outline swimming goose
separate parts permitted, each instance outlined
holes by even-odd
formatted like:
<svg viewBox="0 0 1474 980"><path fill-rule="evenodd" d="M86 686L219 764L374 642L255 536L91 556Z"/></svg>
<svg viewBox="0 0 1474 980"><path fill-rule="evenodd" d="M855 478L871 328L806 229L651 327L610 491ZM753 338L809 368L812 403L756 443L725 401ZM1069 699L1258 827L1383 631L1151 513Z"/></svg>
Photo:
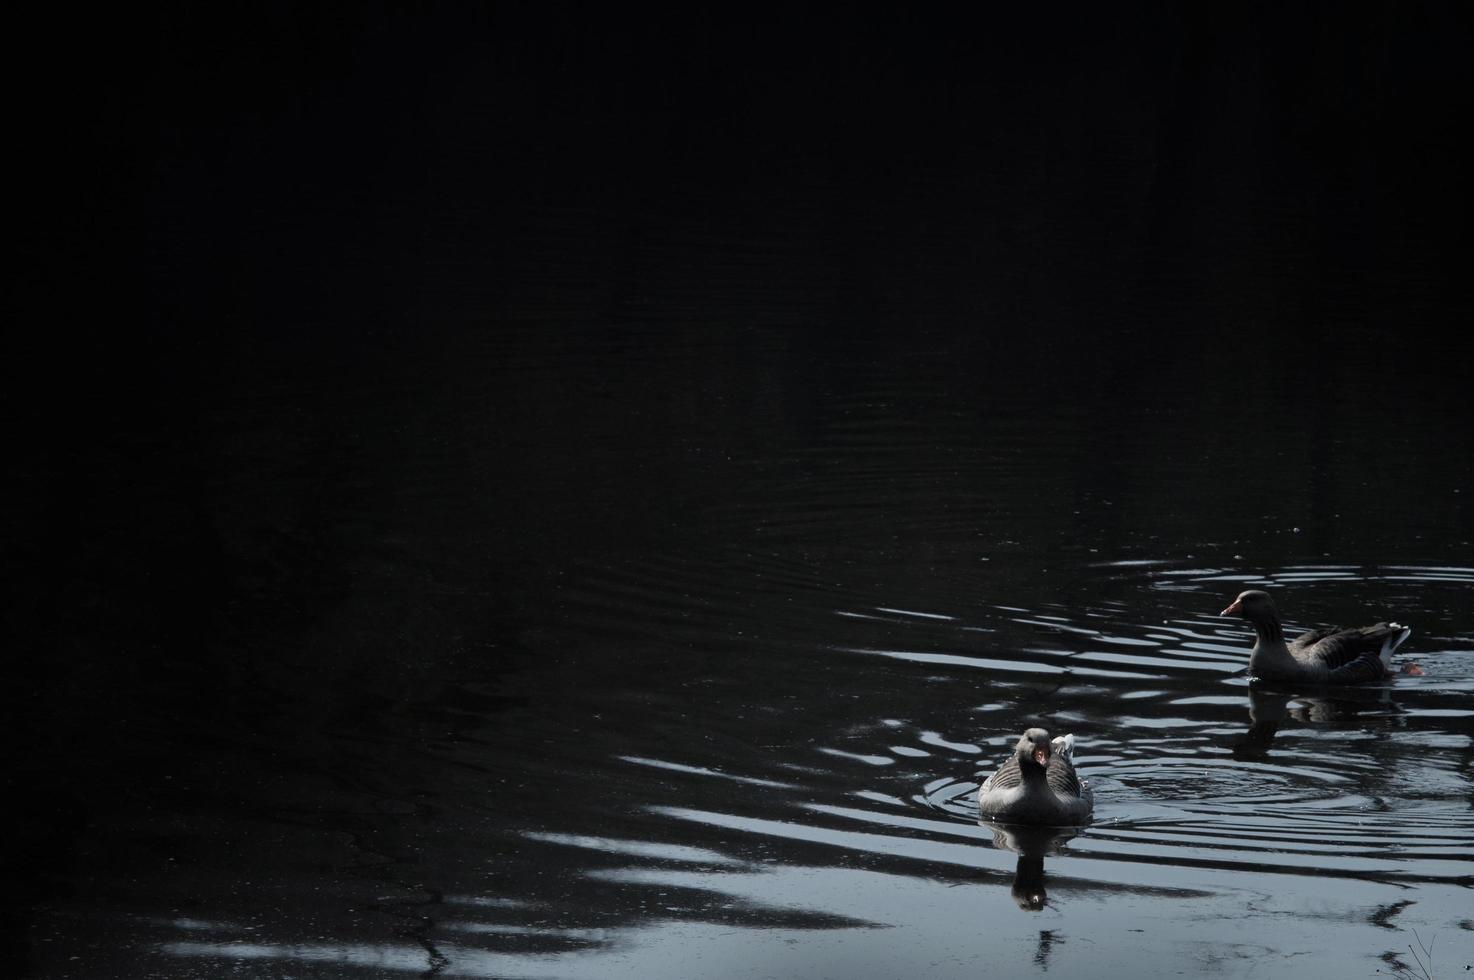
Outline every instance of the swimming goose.
<svg viewBox="0 0 1474 980"><path fill-rule="evenodd" d="M1220 615L1236 614L1253 624L1257 637L1250 656L1249 673L1259 679L1320 684L1350 684L1376 680L1391 674L1390 659L1397 648L1411 633L1411 629L1395 622L1384 622L1368 627L1345 629L1334 627L1309 631L1286 645L1279 615L1269 594L1261 590L1249 590L1241 593Z"/></svg>
<svg viewBox="0 0 1474 980"><path fill-rule="evenodd" d="M1074 735L1065 735L1052 739L1044 729L1031 728L1022 735L1013 752L983 784L979 791L980 816L992 821L1047 826L1076 826L1088 822L1093 808L1093 796L1088 786L1078 778L1072 762Z"/></svg>

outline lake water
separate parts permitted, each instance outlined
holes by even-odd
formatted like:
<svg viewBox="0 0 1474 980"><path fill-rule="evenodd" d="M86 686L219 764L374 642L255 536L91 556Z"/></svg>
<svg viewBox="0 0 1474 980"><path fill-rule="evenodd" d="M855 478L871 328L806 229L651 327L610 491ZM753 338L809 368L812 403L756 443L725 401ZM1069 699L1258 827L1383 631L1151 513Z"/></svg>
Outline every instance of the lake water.
<svg viewBox="0 0 1474 980"><path fill-rule="evenodd" d="M1167 138L1172 121L1122 95L1157 84L1133 75L1075 107L1072 68L1058 83L1008 93L986 133L915 162L904 145L876 147L864 165L786 145L780 126L709 182L716 138L702 130L675 156L583 153L668 136L658 113L635 133L564 128L601 95L564 91L540 143L461 134L487 106L444 75L373 111L418 120L417 153L392 146L346 178L337 169L379 145L327 107L247 127L255 140L168 156L121 206L148 229L123 297L164 313L146 340L85 333L98 352L81 399L17 468L9 556L31 581L7 614L39 656L9 695L24 816L15 889L24 971L53 978L486 976L511 978L1358 977L1415 966L1408 944L1431 944L1435 977L1462 975L1474 958L1474 447L1466 339L1427 339L1468 319L1454 208L1411 220L1370 170L1310 168L1275 122L1246 150L1222 120ZM1252 632L1217 612L1249 586L1272 589L1291 628L1397 619L1414 629L1398 658L1423 672L1343 691L1252 690L1244 673ZM1071 836L1022 841L977 822L976 789L1027 726L1075 733L1077 763L1098 801L1094 823ZM1461 169L1421 156L1447 189Z"/></svg>

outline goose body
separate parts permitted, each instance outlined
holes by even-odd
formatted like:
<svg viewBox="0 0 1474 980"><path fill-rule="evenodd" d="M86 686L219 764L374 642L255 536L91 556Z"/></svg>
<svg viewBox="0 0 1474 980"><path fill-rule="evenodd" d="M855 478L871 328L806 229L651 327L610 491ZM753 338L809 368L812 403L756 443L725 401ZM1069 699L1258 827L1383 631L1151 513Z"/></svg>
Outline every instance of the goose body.
<svg viewBox="0 0 1474 980"><path fill-rule="evenodd" d="M1269 594L1260 590L1249 590L1240 594L1220 615L1238 614L1255 627L1256 641L1250 655L1249 672L1255 677L1266 680L1338 685L1373 681L1392 674L1391 659L1397 648L1411 633L1410 628L1394 622L1382 622L1371 626L1347 629L1336 627L1313 630L1286 644L1279 615Z"/></svg>
<svg viewBox="0 0 1474 980"><path fill-rule="evenodd" d="M1042 826L1077 826L1088 822L1093 809L1093 797L1089 788L1077 775L1072 761L1074 742L1073 734L1052 739L1044 729L1032 728L1023 734L1014 751L983 784L979 791L979 810L982 817L991 821Z"/></svg>

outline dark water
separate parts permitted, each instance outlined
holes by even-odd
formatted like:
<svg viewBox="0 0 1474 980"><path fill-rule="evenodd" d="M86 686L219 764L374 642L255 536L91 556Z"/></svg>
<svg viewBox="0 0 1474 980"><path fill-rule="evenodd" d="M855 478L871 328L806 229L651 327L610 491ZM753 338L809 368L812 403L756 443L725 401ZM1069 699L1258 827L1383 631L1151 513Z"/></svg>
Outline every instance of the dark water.
<svg viewBox="0 0 1474 980"><path fill-rule="evenodd" d="M22 970L46 977L375 977L1364 976L1412 964L1407 944L1432 941L1437 976L1474 964L1474 442L1468 339L1466 200L1456 150L1420 123L1467 97L1401 72L1419 60L1396 48L1301 63L1298 31L1256 62L1202 23L1171 27L1196 55L1082 27L1047 72L999 40L981 76L854 73L857 104L782 47L801 105L776 81L711 82L694 53L683 70L710 100L671 97L655 68L621 68L592 41L485 47L424 27L449 53L405 91L374 68L403 38L360 24L350 56L302 25L256 30L306 40L276 90L214 80L227 120L201 124L192 97L115 142L138 157L106 194L142 241L126 258L116 229L82 251L119 248L103 284L131 320L71 319L75 400L24 400L6 555L17 580L6 615L30 658L9 691L10 794L21 801L12 880ZM1249 584L1273 589L1292 627L1400 619L1422 674L1341 692L1249 689L1245 625L1214 614ZM1094 824L1070 838L1020 842L976 821L975 790L1023 728L1072 731L1098 806ZM1380 141L1331 126L1343 77L1374 81ZM166 59L147 96L198 70ZM948 99L989 120L959 133Z"/></svg>

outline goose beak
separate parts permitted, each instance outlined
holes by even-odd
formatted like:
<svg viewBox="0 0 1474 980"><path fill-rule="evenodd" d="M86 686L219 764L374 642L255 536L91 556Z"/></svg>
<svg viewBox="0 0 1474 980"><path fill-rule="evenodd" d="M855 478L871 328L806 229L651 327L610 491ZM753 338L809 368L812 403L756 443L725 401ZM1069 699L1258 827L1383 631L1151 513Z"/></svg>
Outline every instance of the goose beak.
<svg viewBox="0 0 1474 980"><path fill-rule="evenodd" d="M1242 613L1242 600L1236 599L1218 615L1225 616Z"/></svg>
<svg viewBox="0 0 1474 980"><path fill-rule="evenodd" d="M1050 750L1046 747L1036 747L1032 754L1034 762L1041 766L1047 766L1050 755Z"/></svg>

